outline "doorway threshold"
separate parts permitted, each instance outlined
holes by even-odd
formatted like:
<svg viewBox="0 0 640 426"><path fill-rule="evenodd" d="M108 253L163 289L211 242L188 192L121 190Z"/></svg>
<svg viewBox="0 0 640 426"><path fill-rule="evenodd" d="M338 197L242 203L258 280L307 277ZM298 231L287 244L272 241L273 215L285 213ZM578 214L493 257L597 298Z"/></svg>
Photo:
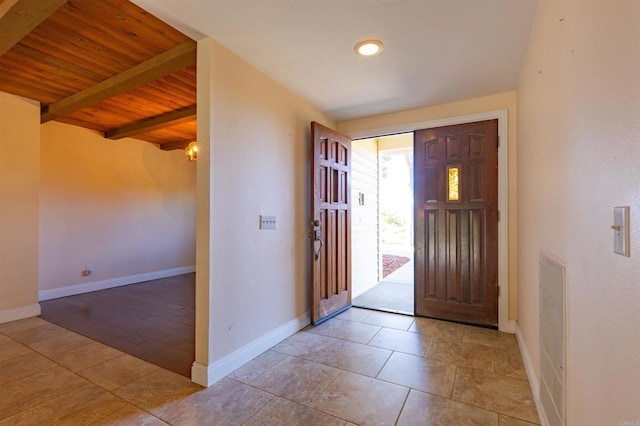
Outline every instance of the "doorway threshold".
<svg viewBox="0 0 640 426"><path fill-rule="evenodd" d="M362 305L354 304L352 304L353 307L375 311L389 313L397 314L402 315L409 316L413 317L415 315L411 312L403 311L399 310L389 309L379 307Z"/></svg>

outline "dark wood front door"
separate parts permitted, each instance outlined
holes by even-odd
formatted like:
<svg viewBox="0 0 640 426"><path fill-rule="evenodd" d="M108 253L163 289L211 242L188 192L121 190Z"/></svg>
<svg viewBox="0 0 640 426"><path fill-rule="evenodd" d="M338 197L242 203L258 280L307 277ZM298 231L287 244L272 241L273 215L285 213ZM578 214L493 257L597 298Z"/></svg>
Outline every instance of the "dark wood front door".
<svg viewBox="0 0 640 426"><path fill-rule="evenodd" d="M311 126L312 160L311 187L311 299L311 320L314 325L351 305L351 248L350 229L351 225L350 202L351 139L317 123L312 121Z"/></svg>
<svg viewBox="0 0 640 426"><path fill-rule="evenodd" d="M415 178L414 202L415 216L415 311L416 315L489 325L496 325L498 321L497 291L498 249L497 230L498 214L497 205L498 201L497 120L485 121L416 131L414 138Z"/></svg>

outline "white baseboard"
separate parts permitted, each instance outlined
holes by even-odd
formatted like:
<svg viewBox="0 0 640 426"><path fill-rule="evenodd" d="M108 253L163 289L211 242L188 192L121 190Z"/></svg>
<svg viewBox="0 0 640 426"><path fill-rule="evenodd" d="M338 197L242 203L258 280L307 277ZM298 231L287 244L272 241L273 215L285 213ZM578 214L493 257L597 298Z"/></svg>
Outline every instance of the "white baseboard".
<svg viewBox="0 0 640 426"><path fill-rule="evenodd" d="M27 318L37 316L41 314L41 309L39 303L31 305L0 311L0 324Z"/></svg>
<svg viewBox="0 0 640 426"><path fill-rule="evenodd" d="M540 400L539 383L530 355L519 324L516 321L515 326L515 332L517 340L522 356L525 369L527 374L537 411L541 426L549 426L549 422L547 418Z"/></svg>
<svg viewBox="0 0 640 426"><path fill-rule="evenodd" d="M198 362L194 362L192 369L192 381L203 386L207 387L212 385L243 365L266 351L277 344L299 331L310 323L310 312L307 313L295 319L290 321L219 360L207 366Z"/></svg>
<svg viewBox="0 0 640 426"><path fill-rule="evenodd" d="M39 291L39 301L43 301L106 289L158 279L195 272L195 265L170 269L116 278L69 286L48 290Z"/></svg>

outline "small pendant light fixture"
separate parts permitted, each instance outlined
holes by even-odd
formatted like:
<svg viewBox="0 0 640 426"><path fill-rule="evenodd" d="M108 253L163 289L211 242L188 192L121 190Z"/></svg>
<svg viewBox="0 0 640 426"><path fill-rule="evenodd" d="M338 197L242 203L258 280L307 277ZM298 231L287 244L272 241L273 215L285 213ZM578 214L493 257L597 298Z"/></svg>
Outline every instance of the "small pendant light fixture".
<svg viewBox="0 0 640 426"><path fill-rule="evenodd" d="M185 149L185 153L190 162L197 160L198 148L197 142L193 140Z"/></svg>
<svg viewBox="0 0 640 426"><path fill-rule="evenodd" d="M354 51L358 54L364 56L374 56L380 53L383 49L383 44L381 40L372 38L373 39L366 39L359 42L354 46Z"/></svg>

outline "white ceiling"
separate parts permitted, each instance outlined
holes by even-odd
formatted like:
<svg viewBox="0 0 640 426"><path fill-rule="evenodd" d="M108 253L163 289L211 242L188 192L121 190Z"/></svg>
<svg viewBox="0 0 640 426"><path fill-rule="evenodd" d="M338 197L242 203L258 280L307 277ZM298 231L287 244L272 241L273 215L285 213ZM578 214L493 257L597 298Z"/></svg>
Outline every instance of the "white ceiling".
<svg viewBox="0 0 640 426"><path fill-rule="evenodd" d="M337 121L453 101L514 90L526 50L538 0L132 0L137 4L194 38L211 37L284 86L311 102ZM378 56L366 58L357 56L352 47L363 38L383 39L385 49Z"/></svg>

